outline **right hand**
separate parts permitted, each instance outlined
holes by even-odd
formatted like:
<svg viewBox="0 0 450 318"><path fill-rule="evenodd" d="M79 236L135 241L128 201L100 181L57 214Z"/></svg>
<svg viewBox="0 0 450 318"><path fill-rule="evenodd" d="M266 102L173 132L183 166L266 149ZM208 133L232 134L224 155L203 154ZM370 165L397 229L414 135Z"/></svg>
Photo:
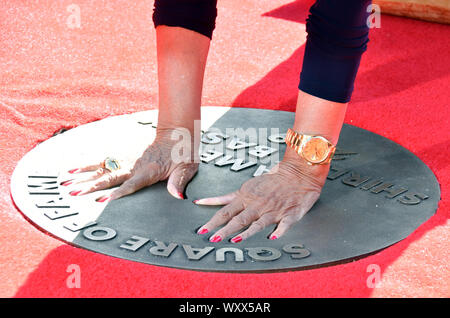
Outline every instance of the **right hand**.
<svg viewBox="0 0 450 318"><path fill-rule="evenodd" d="M179 145L180 141L172 138L172 133L177 133L177 129L164 129L158 131L157 135L153 143L143 152L142 156L133 163L133 160L119 160L120 165L120 169L111 172L103 168L101 163L85 166L68 171L75 174L91 171L96 171L94 175L88 178L82 178L70 180L61 183L62 186L66 185L79 186L69 193L72 195L82 195L105 189L121 185L108 196L102 196L96 199L97 202L103 202L120 198L133 193L143 188L160 181L167 180L167 189L170 194L178 199L184 199L184 191L187 184L191 180L198 170L199 163L193 160L192 151L189 157L182 161L173 157L173 150L175 145Z"/></svg>

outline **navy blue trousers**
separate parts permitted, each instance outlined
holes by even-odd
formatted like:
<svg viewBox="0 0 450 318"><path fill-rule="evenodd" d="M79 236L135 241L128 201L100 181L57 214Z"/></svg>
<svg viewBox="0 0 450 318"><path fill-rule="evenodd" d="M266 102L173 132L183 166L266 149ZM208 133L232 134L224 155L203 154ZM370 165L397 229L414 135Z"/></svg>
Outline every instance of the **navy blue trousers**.
<svg viewBox="0 0 450 318"><path fill-rule="evenodd" d="M302 68L299 83L299 89L311 95L332 101L344 103L349 101L353 91L355 78L359 67L362 54L367 48L369 29L367 21L369 16L368 7L372 0L317 0L310 9L306 24L307 38ZM215 20L217 16L217 0L155 0L153 19L155 27L159 25L176 26L192 30L211 38L215 27Z"/></svg>

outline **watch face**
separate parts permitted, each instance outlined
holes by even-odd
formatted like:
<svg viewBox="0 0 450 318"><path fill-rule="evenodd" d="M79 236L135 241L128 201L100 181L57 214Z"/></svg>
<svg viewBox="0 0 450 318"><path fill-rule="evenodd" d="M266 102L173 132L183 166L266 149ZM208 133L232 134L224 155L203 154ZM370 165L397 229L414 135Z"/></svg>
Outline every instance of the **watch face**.
<svg viewBox="0 0 450 318"><path fill-rule="evenodd" d="M329 147L328 142L318 137L313 137L304 145L302 153L306 160L307 160L313 163L319 163L326 159L327 156L329 152Z"/></svg>

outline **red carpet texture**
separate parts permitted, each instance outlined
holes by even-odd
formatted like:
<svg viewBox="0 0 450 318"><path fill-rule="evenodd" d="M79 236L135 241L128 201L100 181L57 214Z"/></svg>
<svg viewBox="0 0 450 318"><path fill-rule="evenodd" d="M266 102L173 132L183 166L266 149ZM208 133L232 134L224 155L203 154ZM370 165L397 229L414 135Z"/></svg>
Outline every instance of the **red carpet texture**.
<svg viewBox="0 0 450 318"><path fill-rule="evenodd" d="M155 33L151 19L153 1L42 0L38 1L17 0L0 2L0 163L0 181L2 192L0 196L0 297L19 297L449 297L450 185L450 88L450 26L385 15L381 15L381 27L371 29L369 48L363 57L354 92L345 121L391 139L413 152L431 168L440 183L442 197L436 214L406 239L372 256L347 264L304 271L264 274L205 273L146 265L97 254L67 245L41 232L26 221L14 206L9 193L10 177L18 161L40 141L47 139L62 127L72 127L110 116L157 108L157 90ZM203 105L253 107L294 111L305 40L305 20L312 0L219 0L216 28L207 65ZM81 271L81 288L68 288L66 284L69 264L78 264ZM378 268L380 281L376 289L369 283ZM80 20L72 19L78 8Z"/></svg>

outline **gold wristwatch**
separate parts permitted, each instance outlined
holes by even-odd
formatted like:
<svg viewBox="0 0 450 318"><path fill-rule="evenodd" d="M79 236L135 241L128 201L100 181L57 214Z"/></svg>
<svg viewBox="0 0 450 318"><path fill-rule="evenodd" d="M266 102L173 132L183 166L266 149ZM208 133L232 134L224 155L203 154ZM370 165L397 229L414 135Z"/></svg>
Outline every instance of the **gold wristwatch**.
<svg viewBox="0 0 450 318"><path fill-rule="evenodd" d="M286 144L297 152L300 156L304 158L309 165L322 164L327 164L331 161L336 149L336 146L322 136L312 135L300 134L291 129L288 129L285 140Z"/></svg>

